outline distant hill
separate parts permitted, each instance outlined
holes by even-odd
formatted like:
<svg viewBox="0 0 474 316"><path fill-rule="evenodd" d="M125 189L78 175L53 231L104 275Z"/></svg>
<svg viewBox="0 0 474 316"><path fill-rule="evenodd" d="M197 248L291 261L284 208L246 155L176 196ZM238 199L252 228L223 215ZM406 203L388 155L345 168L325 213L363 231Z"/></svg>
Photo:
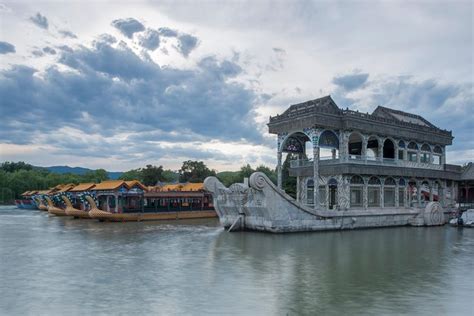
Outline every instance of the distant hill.
<svg viewBox="0 0 474 316"><path fill-rule="evenodd" d="M58 166L53 166L49 167L44 167L51 172L61 174L68 173L82 175L90 171L94 171L94 170L86 168L80 167ZM108 175L110 179L117 179L121 176L123 172L109 172L108 170Z"/></svg>

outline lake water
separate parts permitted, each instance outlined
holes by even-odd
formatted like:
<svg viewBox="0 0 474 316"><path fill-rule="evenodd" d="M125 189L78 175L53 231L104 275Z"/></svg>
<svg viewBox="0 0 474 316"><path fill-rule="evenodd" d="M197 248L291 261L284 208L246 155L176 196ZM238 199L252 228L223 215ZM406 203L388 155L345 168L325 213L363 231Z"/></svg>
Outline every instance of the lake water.
<svg viewBox="0 0 474 316"><path fill-rule="evenodd" d="M13 207L0 207L0 315L77 315L94 314L223 315L272 315L363 314L472 315L474 292L474 229L460 229L449 227L419 228L407 227L336 232L285 234L281 235L258 233L226 233L219 225L217 220L202 220L171 222L110 223L54 217L39 211L20 210Z"/></svg>

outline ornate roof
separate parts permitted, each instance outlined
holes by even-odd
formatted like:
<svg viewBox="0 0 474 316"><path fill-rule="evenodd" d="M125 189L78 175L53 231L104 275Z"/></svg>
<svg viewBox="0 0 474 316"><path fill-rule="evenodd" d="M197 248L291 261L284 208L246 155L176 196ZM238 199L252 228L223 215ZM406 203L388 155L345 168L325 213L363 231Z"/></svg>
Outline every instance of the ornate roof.
<svg viewBox="0 0 474 316"><path fill-rule="evenodd" d="M474 180L474 164L473 162L469 162L468 164L464 166L462 171L461 180Z"/></svg>
<svg viewBox="0 0 474 316"><path fill-rule="evenodd" d="M137 187L143 190L148 191L148 188L139 181L137 180L132 180L130 181L125 181L126 184L130 189L134 187Z"/></svg>
<svg viewBox="0 0 474 316"><path fill-rule="evenodd" d="M329 94L328 96L323 97L297 104L292 105L284 112L282 114L275 117L280 119L285 118L297 117L303 114L308 114L312 112L325 113L330 113L338 115L341 111Z"/></svg>
<svg viewBox="0 0 474 316"><path fill-rule="evenodd" d="M120 180L111 180L107 181L104 181L96 185L91 189L95 191L102 190L115 190L119 188L123 185L127 186L128 189L128 187L125 182L126 181Z"/></svg>
<svg viewBox="0 0 474 316"><path fill-rule="evenodd" d="M78 192L85 191L89 190L95 186L95 183L81 183L79 184L70 190L70 192Z"/></svg>
<svg viewBox="0 0 474 316"><path fill-rule="evenodd" d="M391 119L395 119L396 121L410 123L422 126L434 128L438 129L437 127L422 117L422 116L402 111L388 108L382 106L378 106L371 115Z"/></svg>

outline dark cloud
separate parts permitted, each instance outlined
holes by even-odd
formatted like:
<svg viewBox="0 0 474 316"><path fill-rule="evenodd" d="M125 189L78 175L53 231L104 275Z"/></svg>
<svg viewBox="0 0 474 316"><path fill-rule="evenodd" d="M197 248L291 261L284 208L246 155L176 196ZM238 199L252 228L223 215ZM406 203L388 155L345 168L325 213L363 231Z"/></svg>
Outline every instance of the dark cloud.
<svg viewBox="0 0 474 316"><path fill-rule="evenodd" d="M198 38L188 34L183 34L178 37L178 42L179 40L178 47L179 51L181 52L183 56L188 57L188 56L193 49L197 46L198 42Z"/></svg>
<svg viewBox="0 0 474 316"><path fill-rule="evenodd" d="M73 38L73 39L77 38L77 37L73 32L65 30L60 30L58 31L61 36L62 34L62 37L67 38Z"/></svg>
<svg viewBox="0 0 474 316"><path fill-rule="evenodd" d="M163 28L159 28L159 30L158 30L160 35L166 37L176 37L178 36L178 32L177 31L166 27L161 27Z"/></svg>
<svg viewBox="0 0 474 316"><path fill-rule="evenodd" d="M56 50L48 46L46 48L45 46L42 50L43 52L47 54L54 55L56 54Z"/></svg>
<svg viewBox="0 0 474 316"><path fill-rule="evenodd" d="M15 47L15 46L7 42L1 41L0 42L0 54L16 53L14 52L16 52Z"/></svg>
<svg viewBox="0 0 474 316"><path fill-rule="evenodd" d="M336 85L347 91L351 91L356 90L360 88L367 82L369 75L368 73L353 73L351 74L344 75L338 76L333 78L332 82Z"/></svg>
<svg viewBox="0 0 474 316"><path fill-rule="evenodd" d="M59 51L58 62L69 67L75 71L60 71L56 66L49 67L38 76L35 69L19 65L0 71L0 99L7 100L0 104L4 124L0 127L0 141L17 144L38 141L38 135L55 135L63 133L57 129L66 127L80 131L84 135L96 134L98 138L114 137L118 133L134 133L134 142L139 142L140 137L152 140L156 135L156 141L167 139L173 142L186 141L207 141L214 139L225 141L239 141L243 139L251 143L259 143L262 137L256 129L253 110L255 94L242 85L228 80L241 72L241 68L231 61L208 57L200 61L196 69L188 70L161 67L150 60L143 60L131 50L124 46L114 47L98 41L92 48L82 46ZM92 146L93 151L104 152L100 144ZM120 154L126 149L109 146ZM76 145L79 140L68 140ZM61 147L68 148L65 142ZM7 111L13 107L15 111Z"/></svg>
<svg viewBox="0 0 474 316"><path fill-rule="evenodd" d="M139 36L139 44L143 47L149 50L154 50L158 48L160 44L160 39L158 31L150 29L147 29L143 34Z"/></svg>
<svg viewBox="0 0 474 316"><path fill-rule="evenodd" d="M41 50L33 50L32 53L33 56L36 57L40 57L44 56L44 52Z"/></svg>
<svg viewBox="0 0 474 316"><path fill-rule="evenodd" d="M112 24L117 29L128 38L132 38L134 33L140 32L144 30L145 28L142 23L141 23L137 20L133 18L128 18L126 19L118 19L113 21Z"/></svg>
<svg viewBox="0 0 474 316"><path fill-rule="evenodd" d="M30 17L30 21L32 22L39 27L44 29L48 29L49 25L48 20L46 17L42 15L38 12L35 16Z"/></svg>

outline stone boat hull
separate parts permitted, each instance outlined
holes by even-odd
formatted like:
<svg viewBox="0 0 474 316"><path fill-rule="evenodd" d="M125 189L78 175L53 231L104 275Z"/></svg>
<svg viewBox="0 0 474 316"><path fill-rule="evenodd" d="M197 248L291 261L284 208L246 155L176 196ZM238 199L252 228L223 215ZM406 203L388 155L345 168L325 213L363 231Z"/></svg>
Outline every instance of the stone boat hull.
<svg viewBox="0 0 474 316"><path fill-rule="evenodd" d="M286 232L319 231L398 226L410 225L417 226L424 226L443 225L445 221L444 213L439 203L431 202L424 208L387 208L363 210L352 209L348 211L325 211L310 208L298 202L277 187L262 173L258 172L251 175L248 186L240 183L234 184L227 188L215 177L207 177L204 183L205 188L212 193L215 209L222 225L230 230L249 230L279 233Z"/></svg>

